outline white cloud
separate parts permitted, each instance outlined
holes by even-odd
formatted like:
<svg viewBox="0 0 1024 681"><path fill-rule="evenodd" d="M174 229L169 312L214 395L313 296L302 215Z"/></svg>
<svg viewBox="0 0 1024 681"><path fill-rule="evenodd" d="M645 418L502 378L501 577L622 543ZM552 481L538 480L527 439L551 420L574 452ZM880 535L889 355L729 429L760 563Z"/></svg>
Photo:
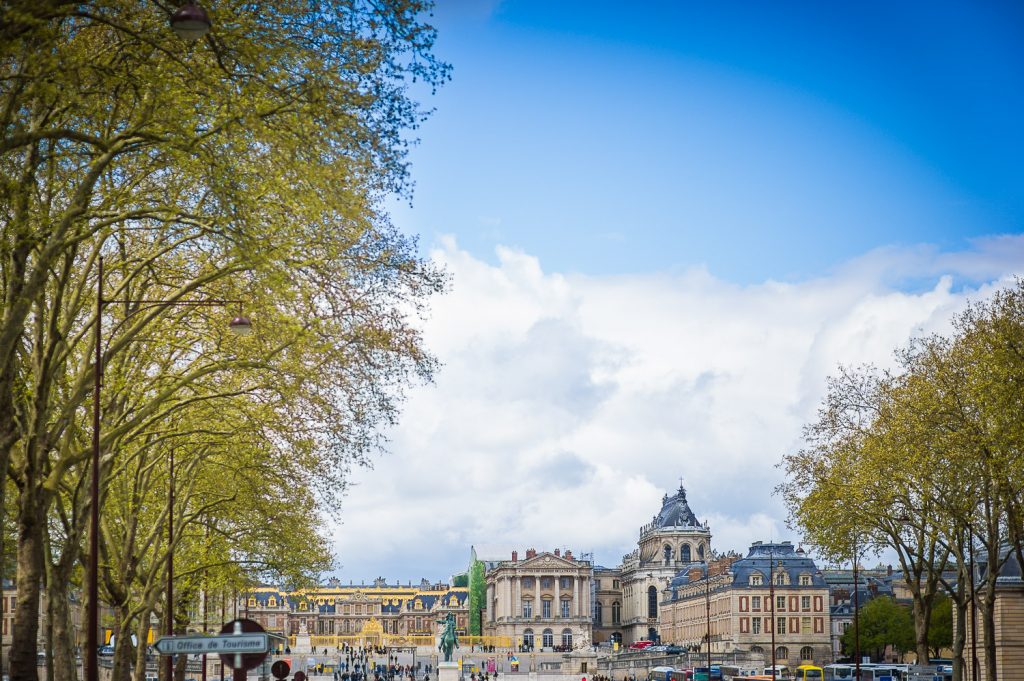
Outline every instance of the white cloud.
<svg viewBox="0 0 1024 681"><path fill-rule="evenodd" d="M943 330L968 298L984 297L1023 268L1024 237L1000 237L975 242L968 252L940 253L931 248L883 249L860 257L830 275L812 281L738 286L696 269L680 273L606 277L574 276L545 272L535 257L500 247L496 266L479 261L446 238L431 255L453 275L453 292L437 300L425 328L426 342L445 364L432 385L414 390L393 433L391 451L378 459L374 469L357 471L335 538L344 580L444 578L466 567L470 545L594 551L598 563L611 566L635 546L639 527L658 512L662 495L675 489L682 475L694 513L710 522L715 549L744 551L753 540L795 538L785 527L783 504L771 492L782 476L776 465L784 453L798 446L801 426L814 416L827 376L841 364L891 364L893 350L914 335ZM953 288L953 276L984 283L974 288Z"/></svg>

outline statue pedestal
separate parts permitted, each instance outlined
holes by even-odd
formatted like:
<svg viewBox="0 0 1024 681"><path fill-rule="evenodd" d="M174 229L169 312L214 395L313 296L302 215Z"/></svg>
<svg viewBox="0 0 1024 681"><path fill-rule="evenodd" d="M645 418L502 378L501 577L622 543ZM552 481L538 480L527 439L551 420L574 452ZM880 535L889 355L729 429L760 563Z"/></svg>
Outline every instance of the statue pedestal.
<svg viewBox="0 0 1024 681"><path fill-rule="evenodd" d="M311 638L307 631L300 631L296 636L296 642L292 649L292 653L312 653Z"/></svg>
<svg viewBox="0 0 1024 681"><path fill-rule="evenodd" d="M458 663L454 661L439 661L437 665L437 681L459 681L459 672Z"/></svg>

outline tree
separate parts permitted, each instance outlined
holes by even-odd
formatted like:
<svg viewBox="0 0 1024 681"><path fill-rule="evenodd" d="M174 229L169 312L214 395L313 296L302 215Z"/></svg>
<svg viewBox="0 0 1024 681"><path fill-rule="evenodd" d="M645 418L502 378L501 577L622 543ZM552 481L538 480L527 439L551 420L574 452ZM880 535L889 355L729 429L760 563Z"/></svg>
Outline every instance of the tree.
<svg viewBox="0 0 1024 681"><path fill-rule="evenodd" d="M870 651L872 659L883 662L886 648L890 647L900 655L915 648L914 628L910 612L907 608L896 603L894 599L887 596L877 596L859 608L858 625L861 651ZM855 631L852 625L842 636L843 651L852 656L855 649L854 637Z"/></svg>
<svg viewBox="0 0 1024 681"><path fill-rule="evenodd" d="M123 0L83 3L8 1L0 10L0 98L3 104L0 120L0 296L0 476L10 476L17 488L18 592L11 666L13 681L34 679L39 587L49 569L82 557L83 522L90 502L76 485L88 476L88 425L84 417L93 372L90 339L101 317L112 336L104 349L102 472L108 481L130 469L121 458L177 411L197 401L253 400L276 412L274 426L295 425L290 433L271 427L253 433L294 448L308 467L331 462L330 473L314 480L312 493L320 501L343 488L344 472L378 444L375 426L394 418L402 386L414 375L428 376L433 366L407 320L442 283L439 275L417 258L414 245L392 229L378 207L384 193L407 191L406 135L423 117L408 93L406 79L421 79L433 87L447 78L448 68L430 55L434 31L420 20L424 4L355 2L317 4L220 2L214 14L215 30L199 44L184 45L168 31L165 4ZM146 304L146 300L188 301L195 299L244 299L260 309L260 325L273 336L230 347L205 310ZM97 262L106 258L105 298L123 301L96 311ZM48 532L58 495L65 505L59 537ZM230 378L242 367L256 375L250 384Z"/></svg>

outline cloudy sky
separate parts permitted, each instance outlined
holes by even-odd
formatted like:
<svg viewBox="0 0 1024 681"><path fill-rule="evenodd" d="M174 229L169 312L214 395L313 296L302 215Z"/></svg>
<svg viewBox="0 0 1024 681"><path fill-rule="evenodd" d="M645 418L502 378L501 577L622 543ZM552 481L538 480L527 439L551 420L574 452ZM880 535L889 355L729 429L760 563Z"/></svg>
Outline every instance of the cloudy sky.
<svg viewBox="0 0 1024 681"><path fill-rule="evenodd" d="M453 81L426 102L435 109L411 158L416 190L412 203L394 202L391 215L452 277L451 291L435 300L424 326L427 343L444 365L433 384L412 389L387 453L356 474L333 537L343 581L444 579L466 567L470 544L487 556L530 547L592 552L599 565L616 565L682 478L695 514L710 523L715 549L744 551L756 539L800 539L786 527L783 501L773 496L781 455L800 446L800 427L814 416L827 377L841 364L890 364L893 350L915 334L944 330L966 300L982 298L1024 271L1024 134L1017 118L1024 105L1024 9L999 2L901 3L632 3L439 0L437 53L454 65Z"/></svg>

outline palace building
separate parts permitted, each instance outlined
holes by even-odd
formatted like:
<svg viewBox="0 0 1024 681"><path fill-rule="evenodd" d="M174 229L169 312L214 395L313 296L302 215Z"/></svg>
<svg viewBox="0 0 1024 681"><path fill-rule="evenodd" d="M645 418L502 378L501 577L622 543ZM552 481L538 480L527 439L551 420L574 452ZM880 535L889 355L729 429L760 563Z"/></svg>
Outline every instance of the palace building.
<svg viewBox="0 0 1024 681"><path fill-rule="evenodd" d="M512 552L510 560L498 562L486 573L487 611L485 618L485 635L510 639L515 645L528 649L570 650L581 645L589 645L591 638L591 583L593 571L590 560L576 559L568 549L563 555L560 550L539 553L529 548L521 560L516 550Z"/></svg>
<svg viewBox="0 0 1024 681"><path fill-rule="evenodd" d="M430 644L436 629L435 621L448 612L454 613L459 633L465 633L468 621L468 589L423 580L417 585L388 584L382 577L372 583L343 586L337 579L314 591L286 592L270 586L256 588L243 597L241 614L260 623L267 631L286 635L292 640L301 631L310 632L312 645L335 648L342 644L365 645L417 643L420 637Z"/></svg>

